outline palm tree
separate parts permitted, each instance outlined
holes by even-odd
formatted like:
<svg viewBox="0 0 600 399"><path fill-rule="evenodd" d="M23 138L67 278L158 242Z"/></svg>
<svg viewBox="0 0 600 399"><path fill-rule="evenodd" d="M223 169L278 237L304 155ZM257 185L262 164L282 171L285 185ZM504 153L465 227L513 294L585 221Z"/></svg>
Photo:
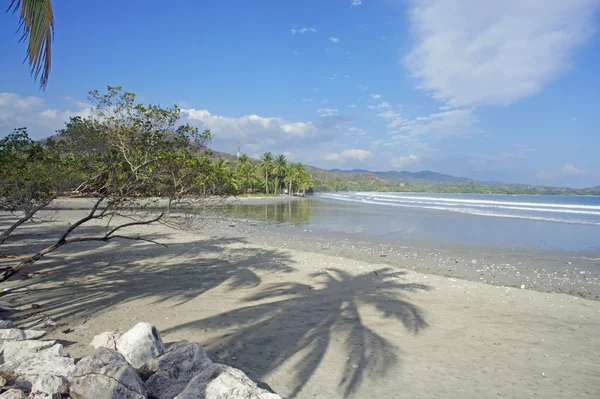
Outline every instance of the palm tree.
<svg viewBox="0 0 600 399"><path fill-rule="evenodd" d="M286 175L284 180L288 187L288 195L293 195L294 191L294 183L297 183L297 180L300 176L301 172L301 168L303 168L302 164L298 163L292 163L287 166L286 171Z"/></svg>
<svg viewBox="0 0 600 399"><path fill-rule="evenodd" d="M247 155L243 154L238 158L237 163L236 170L236 174L240 181L242 190L244 191L248 188L253 188L257 180L256 175L256 170L254 165L250 159Z"/></svg>
<svg viewBox="0 0 600 399"><path fill-rule="evenodd" d="M311 188L313 186L314 182L313 176L307 171L303 165L301 165L300 173L298 178L298 188L303 191L302 192L302 196L304 196L307 190Z"/></svg>
<svg viewBox="0 0 600 399"><path fill-rule="evenodd" d="M265 193L269 195L269 190L268 186L269 182L269 176L273 167L273 163L274 159L273 154L270 152L265 152L261 157L260 162L260 166L265 176Z"/></svg>
<svg viewBox="0 0 600 399"><path fill-rule="evenodd" d="M13 10L13 13L20 9L20 29L22 29L22 35L20 41L28 40L27 53L27 60L30 66L30 70L31 74L36 80L40 79L40 88L45 89L47 85L51 67L51 45L54 34L54 21L51 0L12 0L8 10Z"/></svg>
<svg viewBox="0 0 600 399"><path fill-rule="evenodd" d="M287 160L284 154L279 154L275 159L273 163L273 167L272 172L276 177L276 184L275 193L277 193L277 189L281 187L281 182L286 172L287 164Z"/></svg>

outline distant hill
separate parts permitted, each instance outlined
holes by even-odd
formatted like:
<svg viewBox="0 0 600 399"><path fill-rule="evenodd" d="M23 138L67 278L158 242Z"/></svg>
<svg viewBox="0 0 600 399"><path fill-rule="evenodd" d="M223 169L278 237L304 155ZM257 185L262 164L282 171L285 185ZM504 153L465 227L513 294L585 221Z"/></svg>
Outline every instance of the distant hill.
<svg viewBox="0 0 600 399"><path fill-rule="evenodd" d="M420 182L424 183L426 182L441 183L464 184L468 184L476 180L460 177L429 171L412 172L404 171L371 172L363 169L344 170L333 169L329 172L348 173L368 173L376 175L395 182Z"/></svg>
<svg viewBox="0 0 600 399"><path fill-rule="evenodd" d="M519 184L509 184L498 182L487 182L430 171L411 172L402 171L373 172L363 169L355 169L349 170L335 169L327 170L306 165L307 169L313 176L315 180L314 191L323 192L348 191L381 191L414 192L463 193L525 194L566 195L600 195L600 186L581 190L572 189L563 187L548 187ZM233 162L238 158L234 154L212 151L212 157L217 158L223 158ZM258 164L258 160L252 159L253 163Z"/></svg>

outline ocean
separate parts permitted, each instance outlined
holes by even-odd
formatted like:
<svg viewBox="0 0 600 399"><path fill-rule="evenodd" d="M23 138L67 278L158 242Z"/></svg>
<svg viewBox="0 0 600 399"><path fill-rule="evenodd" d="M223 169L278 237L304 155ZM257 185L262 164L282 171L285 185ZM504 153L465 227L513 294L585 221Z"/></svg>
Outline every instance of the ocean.
<svg viewBox="0 0 600 399"><path fill-rule="evenodd" d="M352 193L326 193L310 196L307 200L288 203L255 206L249 205L234 206L230 210L237 216L279 223L283 227L313 234L343 236L395 244L402 243L427 246L452 245L480 246L507 249L557 250L595 254L600 254L600 197L590 196L557 196L397 193L356 192Z"/></svg>

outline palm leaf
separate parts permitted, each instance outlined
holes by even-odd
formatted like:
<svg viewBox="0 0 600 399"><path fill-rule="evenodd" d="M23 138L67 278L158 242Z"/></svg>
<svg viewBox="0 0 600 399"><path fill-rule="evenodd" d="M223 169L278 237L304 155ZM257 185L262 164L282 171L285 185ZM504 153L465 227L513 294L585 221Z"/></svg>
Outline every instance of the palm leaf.
<svg viewBox="0 0 600 399"><path fill-rule="evenodd" d="M28 40L27 54L26 59L30 66L30 71L35 80L40 80L40 88L45 89L47 85L51 67L51 45L54 34L54 21L51 0L13 0L8 8L14 12L20 9L20 21L19 30L23 31L20 42Z"/></svg>

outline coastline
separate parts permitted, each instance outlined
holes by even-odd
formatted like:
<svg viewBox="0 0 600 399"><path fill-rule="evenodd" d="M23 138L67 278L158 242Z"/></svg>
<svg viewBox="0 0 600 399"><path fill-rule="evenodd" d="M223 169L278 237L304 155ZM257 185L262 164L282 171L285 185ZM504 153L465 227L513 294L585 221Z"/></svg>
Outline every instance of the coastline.
<svg viewBox="0 0 600 399"><path fill-rule="evenodd" d="M565 397L596 398L600 392L599 352L589 349L600 347L600 302L565 295L492 285L407 270L392 264L367 262L317 251L299 251L272 242L270 246L254 243L238 231L225 237L205 223L203 230L174 230L162 225L145 226L135 231L167 244L167 248L143 242L82 243L64 247L27 270L27 280L14 279L2 285L16 289L4 298L20 308L18 326L31 327L38 319L49 318L59 323L47 336L67 343L66 349L78 358L94 351L88 344L93 336L105 330L125 331L140 320L155 324L167 342L184 339L203 343L212 359L240 368L255 379L263 381L283 397L389 397L390 392L398 392L398 397ZM52 235L84 212L59 210L60 222L24 226L19 242L42 246L52 241ZM15 241L5 249L17 254L23 248ZM223 219L219 222L228 227L231 220Z"/></svg>
<svg viewBox="0 0 600 399"><path fill-rule="evenodd" d="M597 254L575 253L556 250L519 249L460 245L446 245L436 242L396 241L350 234L320 234L304 228L291 226L287 223L270 223L218 213L200 216L194 229L208 229L214 236L233 237L244 237L250 242L275 248L285 248L308 252L316 252L374 264L384 264L425 273L501 286L531 289L549 293L563 293L600 301L600 259Z"/></svg>
<svg viewBox="0 0 600 399"><path fill-rule="evenodd" d="M224 206L240 204L249 205L266 205L281 204L303 200L302 197L283 195L275 197L247 197L243 196L194 198L185 198L174 206L175 209L195 209L199 207ZM82 210L91 209L95 202L95 198L81 197L59 197L50 204L46 209L53 210ZM146 206L150 208L155 207L163 207L168 204L168 200L158 197L152 197L150 198L141 198L135 202L135 207Z"/></svg>

